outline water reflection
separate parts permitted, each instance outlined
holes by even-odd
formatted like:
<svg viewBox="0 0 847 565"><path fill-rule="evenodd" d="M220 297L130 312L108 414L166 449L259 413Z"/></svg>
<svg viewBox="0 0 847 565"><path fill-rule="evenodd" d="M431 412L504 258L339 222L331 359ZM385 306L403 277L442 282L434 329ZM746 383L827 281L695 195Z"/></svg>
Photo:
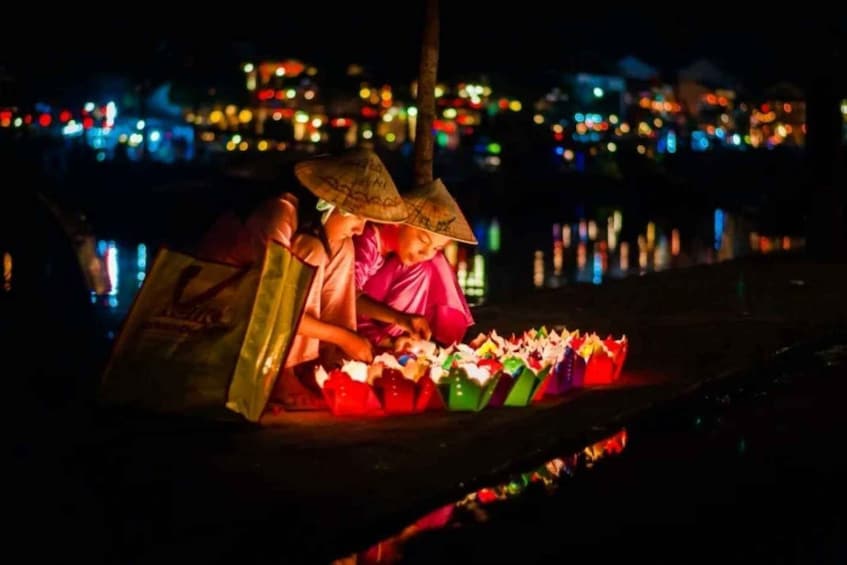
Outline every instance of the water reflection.
<svg viewBox="0 0 847 565"><path fill-rule="evenodd" d="M473 263L473 268L468 272L466 263L463 263L463 267L458 272L460 285L467 297L481 299L485 294L486 287L485 274L485 257L481 254L475 254L472 259Z"/></svg>
<svg viewBox="0 0 847 565"><path fill-rule="evenodd" d="M541 288L544 284L544 260L543 251L537 249L534 253L533 280L534 286Z"/></svg>
<svg viewBox="0 0 847 565"><path fill-rule="evenodd" d="M724 212L720 209L716 209L714 212L714 234L715 250L720 250L724 244L725 226L725 221Z"/></svg>
<svg viewBox="0 0 847 565"><path fill-rule="evenodd" d="M145 244L142 243L137 246L137 279L139 289L146 276L147 262L147 249Z"/></svg>
<svg viewBox="0 0 847 565"><path fill-rule="evenodd" d="M839 444L840 426L813 416L817 413L842 415L838 402L843 395L843 371L847 348L835 339L748 374L705 386L699 393L678 399L667 409L653 411L612 437L569 456L553 459L531 472L517 475L495 487L476 490L461 500L430 513L402 531L343 562L370 563L469 561L484 563L560 563L623 560L646 548L652 556L657 552L651 533L661 532L664 540L683 540L683 545L670 544L667 562L689 562L690 546L700 553L708 544L737 531L740 535L718 548L719 555L708 555L708 562L725 562L727 551L736 555L739 546L750 546L756 558L762 555L759 541L775 547L773 559L746 559L742 562L785 562L783 536L803 532L791 541L806 546L823 524L839 524L838 504L832 513L818 507L838 490L844 467L832 446ZM794 522L779 508L784 497L809 502ZM824 538L827 555L839 555L838 529L824 528ZM584 473L607 455L626 453L586 481ZM612 557L606 544L613 539L621 542L623 550ZM810 500L808 484L825 481ZM781 492L776 506L767 504L775 492ZM579 483L562 479L574 476Z"/></svg>
<svg viewBox="0 0 847 565"><path fill-rule="evenodd" d="M3 257L3 285L4 291L9 292L12 288L13 262L11 254L8 252L4 252Z"/></svg>
<svg viewBox="0 0 847 565"><path fill-rule="evenodd" d="M84 267L92 303L97 311L112 323L108 327L110 334L113 334L131 304L147 273L148 263L147 246L143 243L131 245L111 240L99 240L96 245L84 246L79 249L80 260Z"/></svg>
<svg viewBox="0 0 847 565"><path fill-rule="evenodd" d="M109 281L109 289L108 293L109 299L109 305L114 308L118 305L119 272L118 259L118 250L115 242L111 240L106 248L105 257L106 269Z"/></svg>
<svg viewBox="0 0 847 565"><path fill-rule="evenodd" d="M447 245L445 255L456 271L458 281L470 304L477 305L492 297L491 284L501 278L511 278L523 286L538 288L556 288L575 283L600 285L609 280L673 268L733 259L753 253L767 253L800 248L805 244L802 238L759 234L746 220L716 208L697 226L686 228L651 219L639 226L629 221L627 233L623 232L624 218L620 210L602 213L601 220L584 217L572 222L555 222L547 232L551 247L517 247L514 253L525 258L532 252L532 264L524 263L523 269L532 269L532 273L516 271L514 256L510 256L511 264L500 259L503 238L498 218L477 223L479 246ZM148 272L150 251L144 243L130 243L90 237L79 246L80 260L88 280L93 304L117 321L128 309ZM3 256L4 289L10 289L12 274L12 257Z"/></svg>
<svg viewBox="0 0 847 565"><path fill-rule="evenodd" d="M623 233L624 219L621 209L603 214L600 219L581 217L573 222L556 222L551 225L552 249L536 248L532 250L532 286L536 288L557 288L571 283L600 284L607 280L679 267L730 260L754 253L764 253L803 247L803 238L784 236L761 237L748 221L719 208L710 212L701 224L688 222L686 228L653 219L648 220L639 228L630 222L628 232ZM489 285L478 282L487 280L488 260L500 251L501 243L500 225L497 218L493 218L486 228L478 221L479 246L472 248L460 247L460 260L451 257L448 247L448 259L456 267L460 284L471 304L480 304L489 298ZM521 273L507 273L501 276L522 279ZM476 262L476 256L486 259Z"/></svg>
<svg viewBox="0 0 847 565"><path fill-rule="evenodd" d="M488 247L490 251L494 253L499 252L500 248L500 243L501 239L500 232L500 226L497 218L493 218L490 224L488 232Z"/></svg>
<svg viewBox="0 0 847 565"><path fill-rule="evenodd" d="M578 471L590 469L601 459L622 453L628 442L627 432L625 428L606 438L587 446L580 451L561 457L554 458L527 472L517 474L501 484L481 488L468 494L462 499L439 508L425 515L392 537L377 543L364 552L337 560L335 564L350 563L364 564L395 563L402 561L402 548L405 543L421 532L489 521L489 510L494 504L514 499L537 487L549 494L554 493L563 479L573 477Z"/></svg>

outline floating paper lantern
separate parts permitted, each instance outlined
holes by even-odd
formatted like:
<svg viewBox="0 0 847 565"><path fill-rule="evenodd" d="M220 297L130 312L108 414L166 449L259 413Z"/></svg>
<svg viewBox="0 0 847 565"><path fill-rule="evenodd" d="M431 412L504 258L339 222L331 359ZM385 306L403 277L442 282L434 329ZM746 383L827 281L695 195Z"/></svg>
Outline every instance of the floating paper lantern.
<svg viewBox="0 0 847 565"><path fill-rule="evenodd" d="M465 362L454 366L447 370L446 375L442 374L437 382L437 386L446 408L453 411L479 411L487 406L494 392L500 377L499 373L493 376L485 366L481 367L472 363Z"/></svg>
<svg viewBox="0 0 847 565"><path fill-rule="evenodd" d="M610 384L619 379L628 350L627 337L602 339L595 333L581 335L579 331L550 331L543 327L505 338L494 332L479 335L468 344L459 343L443 348L432 342L411 340L403 352L385 352L377 356L371 364L349 361L327 374L322 367L315 375L333 414L403 414L433 410L479 411L489 406L526 406L547 396L562 395L575 388Z"/></svg>
<svg viewBox="0 0 847 565"><path fill-rule="evenodd" d="M367 371L367 365L362 364L365 369L365 380L360 380L363 374L360 367L349 362L341 369L334 369L327 374L323 367L318 367L316 371L316 380L320 386L328 407L334 415L377 415L382 413L382 408L370 384L366 383Z"/></svg>

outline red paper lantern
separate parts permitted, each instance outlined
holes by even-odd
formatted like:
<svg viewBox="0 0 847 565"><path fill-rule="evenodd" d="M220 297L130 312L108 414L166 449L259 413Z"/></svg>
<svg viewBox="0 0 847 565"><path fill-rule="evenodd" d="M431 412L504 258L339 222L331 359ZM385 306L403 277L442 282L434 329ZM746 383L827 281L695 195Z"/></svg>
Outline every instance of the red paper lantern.
<svg viewBox="0 0 847 565"><path fill-rule="evenodd" d="M584 379L585 386L607 385L613 382L615 372L613 358L605 349L599 348L592 353L587 364Z"/></svg>
<svg viewBox="0 0 847 565"><path fill-rule="evenodd" d="M330 374L322 389L327 405L334 415L377 415L383 412L371 386L366 383L355 381L348 375L339 369L335 369Z"/></svg>

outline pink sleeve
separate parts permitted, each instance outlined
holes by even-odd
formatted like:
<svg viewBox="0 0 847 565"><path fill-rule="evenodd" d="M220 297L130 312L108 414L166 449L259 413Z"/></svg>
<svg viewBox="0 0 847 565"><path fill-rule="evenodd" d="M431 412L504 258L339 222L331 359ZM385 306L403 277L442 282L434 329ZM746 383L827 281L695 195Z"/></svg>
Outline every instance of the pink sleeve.
<svg viewBox="0 0 847 565"><path fill-rule="evenodd" d="M361 292L367 282L375 272L377 272L384 262L384 259L379 252L376 229L368 223L362 235L354 237L355 253L355 278L356 290Z"/></svg>
<svg viewBox="0 0 847 565"><path fill-rule="evenodd" d="M304 234L294 235L290 248L296 257L317 268L304 307L303 313L320 319L322 312L322 291L324 283L325 269L327 258L321 242L315 238ZM305 336L298 331L292 342L285 366L290 367L318 358L319 352L319 339Z"/></svg>

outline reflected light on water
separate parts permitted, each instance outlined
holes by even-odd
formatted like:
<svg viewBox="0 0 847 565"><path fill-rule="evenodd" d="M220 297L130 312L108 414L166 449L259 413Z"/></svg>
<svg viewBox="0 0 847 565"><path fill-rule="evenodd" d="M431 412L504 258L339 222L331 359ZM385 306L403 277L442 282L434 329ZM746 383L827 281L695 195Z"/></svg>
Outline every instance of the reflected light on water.
<svg viewBox="0 0 847 565"><path fill-rule="evenodd" d="M714 245L715 250L720 250L723 239L725 219L723 210L719 209L715 209L714 214Z"/></svg>
<svg viewBox="0 0 847 565"><path fill-rule="evenodd" d="M639 260L638 258L639 268L642 273L646 271L648 263L648 256L646 250L640 250L639 253Z"/></svg>
<svg viewBox="0 0 847 565"><path fill-rule="evenodd" d="M604 241L602 241L597 244L597 248L601 254L602 262L602 271L604 275L609 269L608 256L608 244Z"/></svg>
<svg viewBox="0 0 847 565"><path fill-rule="evenodd" d="M685 224L686 242L681 239L681 229L652 221L632 228L642 230L635 240L624 241L621 231L622 215L619 209L606 217L606 222L588 221L589 214L578 212L587 217L577 221L562 221L551 225L553 240L552 252L533 251L532 282L535 288L555 287L576 282L600 284L611 278L623 277L636 272L635 258L639 272L722 261L749 253L768 253L803 248L804 239L783 235L765 235L753 230L749 220L719 210L710 210L695 223ZM115 242L109 239L96 239L92 234L80 255L94 304L112 322L119 322L147 277L147 271L152 261L149 247L144 243ZM493 277L518 277L526 282L527 273L510 272L512 256L501 259L495 253L500 246L499 226L493 218L489 223L482 224L487 245L471 249L452 242L445 247L444 254L455 270L461 288L472 305L480 304L491 297L491 288L499 286L489 284L488 269L493 268ZM8 292L12 283L12 257L0 250L3 266L3 289ZM533 248L525 246L524 251L515 250L522 255ZM638 253L631 247L637 242ZM715 239L716 233L720 235L719 243ZM592 244L587 241L597 235Z"/></svg>
<svg viewBox="0 0 847 565"><path fill-rule="evenodd" d="M771 238L765 237L759 237L759 249L761 253L766 254L771 252L774 250L774 246L773 242Z"/></svg>
<svg viewBox="0 0 847 565"><path fill-rule="evenodd" d="M609 216L607 226L607 239L609 247L613 252L617 246L617 237L618 233L615 229L614 224L614 218Z"/></svg>
<svg viewBox="0 0 847 565"><path fill-rule="evenodd" d="M588 228L587 228L589 240L594 241L597 239L598 231L597 223L593 220L588 221Z"/></svg>
<svg viewBox="0 0 847 565"><path fill-rule="evenodd" d="M333 561L333 565L353 563L361 565L398 563L403 561L403 545L417 535L423 532L464 526L491 520L499 504L534 494L544 496L555 494L563 482L581 473L591 470L602 460L623 453L628 443L628 431L624 428L612 435L589 445L579 451L554 458L524 473L516 473L500 484L479 488L461 499L437 508L401 530L396 535L381 541L362 552Z"/></svg>
<svg viewBox="0 0 847 565"><path fill-rule="evenodd" d="M655 248L653 254L653 265L655 270L665 270L669 265L668 240L664 235L659 238L658 244Z"/></svg>
<svg viewBox="0 0 847 565"><path fill-rule="evenodd" d="M117 296L119 288L119 275L118 250L114 241L110 241L106 250L105 257L107 273L110 285L108 293L110 297L115 297L114 306L117 306ZM110 304L111 306L113 301L110 298Z"/></svg>
<svg viewBox="0 0 847 565"><path fill-rule="evenodd" d="M802 248L805 244L805 240L802 238L787 236L773 236L770 248L774 251L789 251L796 248ZM760 239L768 239L764 237Z"/></svg>
<svg viewBox="0 0 847 565"><path fill-rule="evenodd" d="M87 280L91 297L91 302L99 308L105 306L110 322L120 322L119 318L131 304L147 276L147 271L150 264L148 247L145 243L129 244L112 240L98 240L95 245L92 238L92 243L83 249L82 259L86 270Z"/></svg>
<svg viewBox="0 0 847 565"><path fill-rule="evenodd" d="M561 241L555 241L553 247L553 261L554 275L558 277L562 275L563 269L563 246Z"/></svg>
<svg viewBox="0 0 847 565"><path fill-rule="evenodd" d="M501 235L499 222L497 218L493 218L489 227L488 234L488 242L490 251L495 253L499 252L501 243Z"/></svg>
<svg viewBox="0 0 847 565"><path fill-rule="evenodd" d="M646 238L642 235L638 235L639 260L638 258L639 269L643 272L647 269L648 263L647 247L646 242Z"/></svg>
<svg viewBox="0 0 847 565"><path fill-rule="evenodd" d="M595 251L593 255L593 273L592 280L593 284L598 285L602 283L603 275L603 257L601 251Z"/></svg>
<svg viewBox="0 0 847 565"><path fill-rule="evenodd" d="M3 257L3 285L4 291L11 291L12 287L13 265L12 255L8 252L4 252Z"/></svg>
<svg viewBox="0 0 847 565"><path fill-rule="evenodd" d="M139 288L144 280L146 276L147 260L147 249L145 244L142 243L137 246L137 278Z"/></svg>
<svg viewBox="0 0 847 565"><path fill-rule="evenodd" d="M543 286L544 282L544 255L542 250L536 250L534 254L533 275L533 282L534 286L539 288Z"/></svg>
<svg viewBox="0 0 847 565"><path fill-rule="evenodd" d="M482 254L476 253L473 258L473 269L465 275L462 289L466 296L482 300L485 294L486 284L485 259Z"/></svg>
<svg viewBox="0 0 847 565"><path fill-rule="evenodd" d="M585 268L587 261L587 245L583 242L579 242L577 249L577 267L580 271Z"/></svg>
<svg viewBox="0 0 847 565"><path fill-rule="evenodd" d="M733 260L736 256L736 247L735 243L736 239L737 223L734 217L723 212L720 212L720 224L721 230L719 238L721 243L716 248L717 252L717 261ZM718 236L718 232L716 232L716 237Z"/></svg>

